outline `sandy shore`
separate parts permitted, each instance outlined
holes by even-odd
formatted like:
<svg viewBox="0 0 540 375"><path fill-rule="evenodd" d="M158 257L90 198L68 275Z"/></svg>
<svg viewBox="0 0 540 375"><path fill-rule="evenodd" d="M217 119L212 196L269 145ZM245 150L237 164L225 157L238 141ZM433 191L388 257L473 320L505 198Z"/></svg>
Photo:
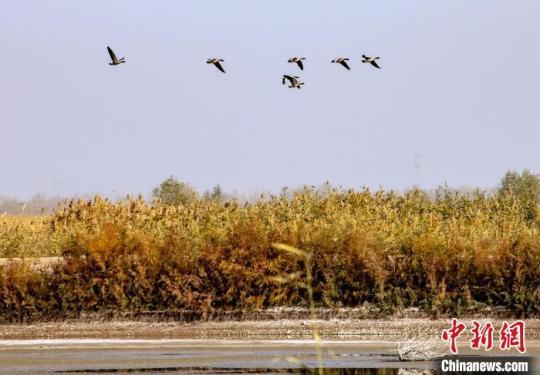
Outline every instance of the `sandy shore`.
<svg viewBox="0 0 540 375"><path fill-rule="evenodd" d="M30 324L18 324L0 325L0 340L23 339L77 339L88 338L111 339L285 339L308 339L312 337L312 322L304 320L281 319L283 320L249 321L193 322L194 323L168 322L107 321L87 322L61 322ZM322 338L327 339L396 342L406 337L439 337L443 329L449 328L449 320L445 319L436 320L424 319L330 319L314 321L319 327ZM540 342L540 320L526 320L526 335L528 342L532 344ZM502 324L502 320L489 320L494 324L496 331ZM462 319L469 329L473 326L472 319ZM461 339L470 339L470 332L465 332Z"/></svg>
<svg viewBox="0 0 540 375"><path fill-rule="evenodd" d="M114 321L88 322L58 322L52 323L0 325L0 362L4 364L0 373L25 373L86 372L113 373L124 371L151 373L173 372L212 373L212 368L219 369L226 368L236 373L241 368L256 369L298 367L298 363L312 367L318 365L310 320L297 319L279 319L281 320L201 322L188 323L172 322ZM400 367L423 369L434 367L434 361L400 362L398 356L398 343L405 338L413 338L420 341L439 338L442 330L449 327L449 320L411 319L322 319L315 322L320 328L324 353L324 367L329 368L375 368L386 369L381 374L397 374ZM540 358L540 320L527 320L527 355ZM469 347L470 331L457 341L460 354L492 355L503 354L496 348L488 353L481 351L472 351ZM502 325L502 320L491 320L497 329ZM471 321L465 318L462 322L472 327ZM442 343L441 350L446 352L448 347ZM519 354L514 350L504 355L514 355Z"/></svg>

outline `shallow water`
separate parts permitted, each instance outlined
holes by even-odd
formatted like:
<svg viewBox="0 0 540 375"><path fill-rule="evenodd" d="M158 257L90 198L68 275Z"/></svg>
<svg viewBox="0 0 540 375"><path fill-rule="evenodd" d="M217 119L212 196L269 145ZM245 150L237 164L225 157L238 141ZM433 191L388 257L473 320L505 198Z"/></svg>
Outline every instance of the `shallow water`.
<svg viewBox="0 0 540 375"><path fill-rule="evenodd" d="M318 364L316 352L312 341L290 340L243 341L239 340L5 340L0 342L0 373L161 373L186 372L195 374L266 373L310 373L309 368L316 368ZM336 369L325 372L333 374L360 374L395 375L404 363L398 361L394 343L370 343L363 341L323 341L323 366L327 369ZM406 364L418 368L431 368L434 364L427 362ZM378 370L359 370L373 368Z"/></svg>
<svg viewBox="0 0 540 375"><path fill-rule="evenodd" d="M191 368L181 367L175 368L155 368L151 369L147 368L135 369L130 370L129 373L157 374L172 373L183 373L207 375L210 374L318 374L318 369L309 369L305 368L293 369L289 368L279 369L274 368L258 369L232 368L213 368L193 367ZM366 375L399 375L403 374L410 375L421 374L421 370L416 371L405 369L367 369L325 368L323 372L327 375L347 375L351 374ZM121 373L126 371L119 370L90 371L86 370L78 372L66 372L71 374L84 373L97 373L101 374L108 373ZM433 372L429 374L437 374L437 372Z"/></svg>

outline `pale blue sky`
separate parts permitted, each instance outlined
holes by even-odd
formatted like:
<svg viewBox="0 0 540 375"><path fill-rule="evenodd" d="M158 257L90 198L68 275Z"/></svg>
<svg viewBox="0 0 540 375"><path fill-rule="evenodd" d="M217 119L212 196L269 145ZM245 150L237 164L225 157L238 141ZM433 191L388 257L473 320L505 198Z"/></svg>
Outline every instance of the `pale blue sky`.
<svg viewBox="0 0 540 375"><path fill-rule="evenodd" d="M540 2L536 0L356 1L161 0L87 1L3 0L0 6L0 176L0 193L24 198L39 192L50 194L147 192L171 174L203 190L219 182L225 190L243 193L328 181L348 187L368 186L404 189L416 182L427 188L446 182L454 186L494 186L507 169L540 171ZM298 73L306 84L302 90L292 90L280 85L283 73ZM362 53L382 56L380 72L360 63ZM108 66L107 44L128 62L118 67ZM225 76L204 62L215 55L225 59ZM305 72L300 72L286 60L295 54L307 57ZM340 55L351 57L350 73L329 61ZM415 154L419 156L419 172L414 171Z"/></svg>

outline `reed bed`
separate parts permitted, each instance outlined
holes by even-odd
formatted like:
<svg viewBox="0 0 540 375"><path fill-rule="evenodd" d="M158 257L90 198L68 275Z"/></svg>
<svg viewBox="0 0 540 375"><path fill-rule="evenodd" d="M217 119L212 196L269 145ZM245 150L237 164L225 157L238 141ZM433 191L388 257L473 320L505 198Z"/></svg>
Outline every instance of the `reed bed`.
<svg viewBox="0 0 540 375"><path fill-rule="evenodd" d="M58 256L62 253L62 245L64 238L58 232L51 231L50 224L50 217L44 216L12 216L4 215L0 217L0 258L25 257Z"/></svg>
<svg viewBox="0 0 540 375"><path fill-rule="evenodd" d="M59 208L53 215L36 219L0 218L0 256L62 256L64 260L46 270L36 270L24 262L14 262L0 266L0 320L5 321L69 318L93 312L183 309L198 311L205 317L217 311L250 310L284 306L309 306L307 290L294 283L276 283L274 278L294 275L305 280L306 271L302 260L272 247L272 243L284 243L310 253L312 300L316 307L355 307L367 303L377 307L383 314L414 306L432 315L447 314L459 315L500 306L516 316L538 316L540 303L540 223L538 219L530 220L519 200L511 196L493 197L480 193L470 196L448 193L431 200L419 190L401 196L391 192L351 191L328 187L323 192L307 188L290 195L285 193L250 203L197 200L184 205L172 206L135 198L116 203L97 197L89 201L73 201Z"/></svg>

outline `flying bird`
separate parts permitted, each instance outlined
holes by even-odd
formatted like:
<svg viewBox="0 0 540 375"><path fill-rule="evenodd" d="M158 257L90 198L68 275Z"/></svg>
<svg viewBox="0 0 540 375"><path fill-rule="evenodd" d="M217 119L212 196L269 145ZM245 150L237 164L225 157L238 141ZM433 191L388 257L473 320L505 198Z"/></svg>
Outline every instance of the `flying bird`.
<svg viewBox="0 0 540 375"><path fill-rule="evenodd" d="M378 69L381 69L379 65L377 64L376 60L380 59L380 57L374 57L366 56L364 53L362 56L363 58L362 63L369 63L373 66Z"/></svg>
<svg viewBox="0 0 540 375"><path fill-rule="evenodd" d="M350 68L348 64L347 65L347 61L349 61L349 58L345 58L342 57L332 60L332 63L338 63L345 67L348 70L350 70Z"/></svg>
<svg viewBox="0 0 540 375"><path fill-rule="evenodd" d="M225 71L222 66L220 62L224 62L224 60L223 59L213 58L207 60L207 64L212 64L218 69L222 72L225 73Z"/></svg>
<svg viewBox="0 0 540 375"><path fill-rule="evenodd" d="M112 61L109 65L114 66L114 65L118 65L122 63L125 63L125 58L123 57L119 59L116 56L113 50L108 46L107 45L107 49L109 54Z"/></svg>
<svg viewBox="0 0 540 375"><path fill-rule="evenodd" d="M301 78L297 76L283 75L282 80L282 84L285 85L287 80L288 80L290 84L288 87L291 88L296 88L301 89L301 86L305 84L304 83L299 81L299 78Z"/></svg>
<svg viewBox="0 0 540 375"><path fill-rule="evenodd" d="M299 67L302 71L303 69L303 60L305 60L305 57L293 57L288 60L288 63L296 63Z"/></svg>

